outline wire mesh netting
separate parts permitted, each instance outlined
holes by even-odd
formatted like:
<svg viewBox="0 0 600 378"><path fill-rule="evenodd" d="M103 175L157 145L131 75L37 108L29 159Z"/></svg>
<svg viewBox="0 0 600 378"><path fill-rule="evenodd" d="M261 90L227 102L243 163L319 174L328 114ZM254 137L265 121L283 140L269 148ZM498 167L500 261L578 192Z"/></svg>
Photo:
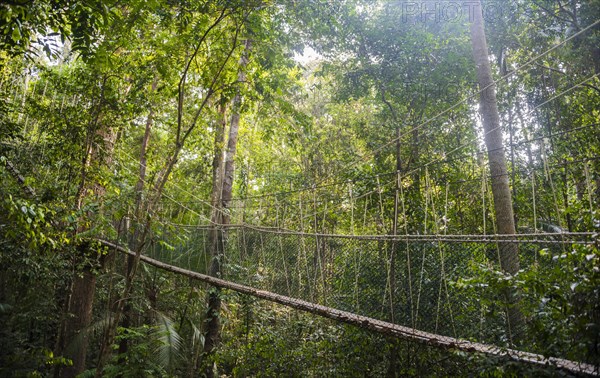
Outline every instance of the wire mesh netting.
<svg viewBox="0 0 600 378"><path fill-rule="evenodd" d="M556 316L552 311L553 291L565 284L567 288L573 283L559 282L554 286L527 289L518 283L532 282L527 274L545 277L573 262L567 260L575 249L593 245L593 234L540 234L500 236L355 236L310 234L244 226L233 226L217 230L222 234L224 257L221 278L255 288L440 335L508 347L517 346L531 352L545 352L544 338L555 330L543 330L544 317ZM149 256L164 262L200 273L209 273L210 255L209 228L197 227L172 227L163 231L148 252ZM553 350L556 356L564 357L573 356L579 361L589 359L582 353L573 352L572 340L557 341ZM504 273L507 262L522 269L516 278ZM510 261L511 255L518 248L518 261ZM572 314L565 313L562 322L568 322ZM555 327L556 322L549 322L547 327Z"/></svg>

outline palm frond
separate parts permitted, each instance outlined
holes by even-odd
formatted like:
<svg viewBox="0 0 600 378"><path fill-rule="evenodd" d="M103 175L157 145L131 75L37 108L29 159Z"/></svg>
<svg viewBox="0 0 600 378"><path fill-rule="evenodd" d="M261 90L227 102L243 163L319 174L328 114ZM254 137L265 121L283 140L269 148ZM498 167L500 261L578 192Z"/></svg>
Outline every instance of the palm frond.
<svg viewBox="0 0 600 378"><path fill-rule="evenodd" d="M155 310L157 323L157 328L154 334L155 337L159 342L157 349L158 360L159 364L169 372L173 366L175 362L180 356L180 352L182 348L182 338L178 333L172 320L164 314Z"/></svg>
<svg viewBox="0 0 600 378"><path fill-rule="evenodd" d="M10 304L2 303L0 303L0 313L6 313L10 311L11 311L12 307Z"/></svg>
<svg viewBox="0 0 600 378"><path fill-rule="evenodd" d="M196 346L196 342L197 344L199 342L201 347L204 347L205 339L204 335L203 334L197 326L190 320L189 322L191 326L193 331L192 338L192 346Z"/></svg>
<svg viewBox="0 0 600 378"><path fill-rule="evenodd" d="M83 347L84 338L92 334L96 333L100 333L104 332L109 325L113 317L107 315L102 318L91 324L76 335L67 346L65 350L66 353L72 353L78 349Z"/></svg>

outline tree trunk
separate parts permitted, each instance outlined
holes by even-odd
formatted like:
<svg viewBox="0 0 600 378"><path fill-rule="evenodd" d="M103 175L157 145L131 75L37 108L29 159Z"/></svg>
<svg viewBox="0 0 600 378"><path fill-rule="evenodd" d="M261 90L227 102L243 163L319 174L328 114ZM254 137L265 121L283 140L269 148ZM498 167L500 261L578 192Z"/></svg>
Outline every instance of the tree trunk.
<svg viewBox="0 0 600 378"><path fill-rule="evenodd" d="M497 233L510 235L516 233L509 180L501 130L494 83L488 58L488 49L484 29L481 0L475 8L471 25L471 36L474 59L477 70L477 75L480 88L480 107L483 118L483 126L485 134L485 142L487 149L497 227ZM519 271L519 256L517 243L500 241L498 245L499 249L501 267L506 273L515 274ZM509 335L514 342L515 332L522 323L522 317L514 302L515 292L506 293L508 300L508 321Z"/></svg>
<svg viewBox="0 0 600 378"><path fill-rule="evenodd" d="M66 317L61 325L59 339L57 343L57 354L70 358L73 362L72 366L66 367L60 373L60 367L55 368L55 376L74 377L85 370L88 344L88 329L91 323L96 281L94 269L100 267L100 256L86 243L82 243L78 248L73 260L74 272L70 294L66 302L65 309ZM93 116L88 125L81 170L81 179L75 202L75 206L78 210L82 209L85 199L92 196L97 200L104 196L106 190L99 182L88 181L88 175L94 162L97 166L109 166L112 161L112 153L117 134L113 129L102 124L102 115L104 103L104 89L106 85L106 78L105 76L99 98L93 112ZM87 230L83 227L79 227L76 232L77 234ZM81 263L84 267L82 272L78 267Z"/></svg>
<svg viewBox="0 0 600 378"><path fill-rule="evenodd" d="M69 302L69 314L70 318L66 320L65 331L66 348L65 355L73 361L73 365L64 368L61 377L74 377L85 370L86 356L89 337L87 328L89 327L92 317L92 309L95 291L96 280L96 276L90 267L86 267L82 275L76 274L73 281L71 298Z"/></svg>
<svg viewBox="0 0 600 378"><path fill-rule="evenodd" d="M226 100L221 98L219 106L219 111L220 119L215 132L214 150L212 180L211 209L211 220L216 221L220 220L218 217L220 213L219 208L221 201L223 178L224 145L225 141L226 117Z"/></svg>
<svg viewBox="0 0 600 378"><path fill-rule="evenodd" d="M148 145L150 139L153 121L154 111L155 110L151 109L146 120L145 130L140 150L139 169L138 180L135 187L135 199L133 219L133 232L129 236L128 244L130 250L137 250L140 240L140 227L142 223L139 219L142 219L143 194L146 177L147 151ZM121 325L126 331L131 325L132 309L131 302L127 298L123 310L123 317ZM135 263L135 256L128 255L127 260L126 277L131 276ZM124 356L128 350L128 340L125 336L119 343L119 355ZM152 92L155 92L157 88L157 77L155 77L152 84ZM119 362L125 363L124 359Z"/></svg>
<svg viewBox="0 0 600 378"><path fill-rule="evenodd" d="M211 223L213 226L209 231L208 236L211 253L214 256L222 255L223 250L219 249L222 245L221 234L221 230L215 226L222 224L222 212L220 207L221 201L223 177L224 145L225 140L226 118L226 101L222 96L219 105L219 114L220 118L215 131L213 166L212 173L211 215ZM193 351L191 369L189 373L189 377L195 377L198 366L198 360L201 353L201 346L199 343ZM205 340L204 350L209 349L210 353L214 348L218 334L211 334L207 333ZM218 319L213 320L213 314L209 312L208 316L210 319L207 329L213 331L219 328L218 324L215 326L214 322L218 322ZM212 297L209 293L209 308L212 306L217 307L221 304L216 302L220 299ZM209 269L209 274L213 274L213 265Z"/></svg>
<svg viewBox="0 0 600 378"><path fill-rule="evenodd" d="M219 172L213 172L213 191L213 199L220 198L218 205L213 211L213 230L209 233L212 258L210 269L210 276L220 278L222 273L222 259L223 259L226 228L230 221L230 217L227 210L232 197L232 191L234 175L234 162L237 145L242 97L239 88L233 100L233 111L230 125L227 149L225 158L222 181L219 196ZM219 341L221 297L220 288L214 286L209 293L207 316L208 321L206 329L204 352L206 356L211 355ZM243 53L239 63L238 83L243 83L246 79L244 71L248 61L248 54L251 48L251 40L246 40ZM214 377L213 367L209 365L206 370L206 377ZM220 166L216 156L213 168Z"/></svg>

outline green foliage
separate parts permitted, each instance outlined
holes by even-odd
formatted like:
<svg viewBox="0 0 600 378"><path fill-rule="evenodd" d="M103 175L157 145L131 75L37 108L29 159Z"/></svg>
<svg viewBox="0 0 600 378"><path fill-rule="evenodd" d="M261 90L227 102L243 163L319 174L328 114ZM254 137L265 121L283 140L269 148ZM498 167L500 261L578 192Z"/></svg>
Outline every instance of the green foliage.
<svg viewBox="0 0 600 378"><path fill-rule="evenodd" d="M104 369L104 376L110 377L127 376L164 377L170 376L162 365L154 358L158 349L163 346L162 342L153 336L157 331L157 327L149 325L143 325L139 327L125 329L121 327L118 330L118 334L115 340L118 344L124 338L128 340L131 346L126 355L115 355L113 361Z"/></svg>
<svg viewBox="0 0 600 378"><path fill-rule="evenodd" d="M43 347L41 348L32 348L18 353L2 359L3 364L0 370L0 374L17 378L24 377L32 378L33 377L44 377L48 375L49 371L57 366L72 366L72 361L63 357L55 357L52 351L47 348Z"/></svg>
<svg viewBox="0 0 600 378"><path fill-rule="evenodd" d="M10 196L4 199L3 203L3 207L6 212L8 221L12 222L12 227L5 231L5 237L17 240L27 241L31 249L39 248L47 245L51 248L57 247L57 242L51 237L47 237L47 232L52 231L51 222L55 212L43 206L39 206L22 199L14 199Z"/></svg>
<svg viewBox="0 0 600 378"><path fill-rule="evenodd" d="M216 357L222 370L235 376L346 376L379 375L385 370L385 362L375 355L368 357L370 348L385 347L385 343L381 338L360 331L355 328L332 324L314 317L246 299L240 297L241 303L237 301L231 302L230 312L235 318L228 317L226 321L228 331L225 335L224 346Z"/></svg>
<svg viewBox="0 0 600 378"><path fill-rule="evenodd" d="M27 53L32 54L42 51L49 57L58 55L61 46L67 39L71 40L73 50L81 53L85 57L89 57L94 49L94 45L100 37L100 30L108 25L111 14L110 9L112 2L95 0L83 1L45 1L21 2L9 2L0 6L0 17L2 21L0 29L0 50L5 51L12 55Z"/></svg>
<svg viewBox="0 0 600 378"><path fill-rule="evenodd" d="M541 249L535 263L512 276L485 264L475 264L471 278L461 279L455 283L458 293L467 294L467 298L478 298L479 305L484 308L487 316L499 317L509 304L518 305L526 320L523 333L529 338L519 341L519 346L530 348L546 356L560 355L573 360L585 361L594 364L599 363L600 329L599 309L600 281L600 252L594 244L575 245L573 249L556 252ZM505 296L508 291L518 296L516 303ZM501 302L503 306L498 308L498 298L504 298Z"/></svg>
<svg viewBox="0 0 600 378"><path fill-rule="evenodd" d="M60 304L56 302L57 288L66 287L67 278L64 273L68 271L68 263L56 251L55 241L59 239L44 233L48 231L42 228L41 222L27 222L24 217L34 217L27 208L28 214L23 213L21 209L16 209L13 216L19 218L20 225L9 223L19 228L3 227L0 244L0 298L1 307L0 321L3 325L0 334L3 346L0 352L0 376L44 376L57 365L68 366L69 361L62 356L54 355L52 351L52 336L60 321ZM6 218L0 217L0 222L5 222Z"/></svg>
<svg viewBox="0 0 600 378"><path fill-rule="evenodd" d="M600 250L594 245L578 245L572 250L567 250L552 256L552 261L546 269L541 264L515 278L518 286L523 295L524 308L530 318L528 324L531 328L530 334L535 336L532 341L546 355L555 355L560 351L561 356L567 351L568 358L585 360L597 366L600 362ZM542 257L549 258L542 254L549 252L541 251Z"/></svg>
<svg viewBox="0 0 600 378"><path fill-rule="evenodd" d="M159 363L166 371L172 371L177 361L182 345L182 338L178 333L174 324L173 321L163 314L157 311L156 316L158 324L155 337L159 340L160 344L158 350Z"/></svg>

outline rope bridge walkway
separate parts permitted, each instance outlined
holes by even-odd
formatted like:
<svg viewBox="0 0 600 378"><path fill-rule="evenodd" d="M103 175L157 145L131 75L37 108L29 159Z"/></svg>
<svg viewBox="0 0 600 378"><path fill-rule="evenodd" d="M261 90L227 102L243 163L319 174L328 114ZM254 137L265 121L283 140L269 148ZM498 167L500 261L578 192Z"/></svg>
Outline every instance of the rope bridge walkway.
<svg viewBox="0 0 600 378"><path fill-rule="evenodd" d="M599 367L588 363L540 355L536 350L518 351L513 346L532 338L525 324L509 325L505 297L475 278L483 272L493 272L499 282L506 280L498 263L504 243L518 243L521 269L537 269L540 275L561 263L560 257L570 253L574 245L588 245L596 242L592 233L531 234L504 236L448 235L361 236L312 234L244 225L228 226L217 230L222 233L224 256L222 277L208 276L211 254L208 233L215 228L200 226L170 225L155 233L153 241L140 259L145 263L218 286L391 336L412 340L434 346L470 352L509 357L518 361L540 365L549 365L576 374L599 375ZM105 245L127 253L134 253L117 244L102 240Z"/></svg>

